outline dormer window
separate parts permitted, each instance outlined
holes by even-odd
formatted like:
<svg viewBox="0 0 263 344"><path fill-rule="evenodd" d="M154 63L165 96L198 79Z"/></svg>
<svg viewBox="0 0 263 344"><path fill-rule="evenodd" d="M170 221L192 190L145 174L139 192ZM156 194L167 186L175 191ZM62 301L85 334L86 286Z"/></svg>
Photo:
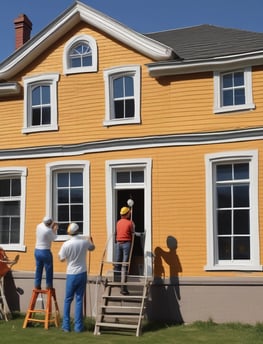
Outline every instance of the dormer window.
<svg viewBox="0 0 263 344"><path fill-rule="evenodd" d="M97 45L95 39L90 36L86 35L80 35L75 37L68 41L65 47L63 59L64 59L64 73L68 74L91 72L97 71Z"/></svg>

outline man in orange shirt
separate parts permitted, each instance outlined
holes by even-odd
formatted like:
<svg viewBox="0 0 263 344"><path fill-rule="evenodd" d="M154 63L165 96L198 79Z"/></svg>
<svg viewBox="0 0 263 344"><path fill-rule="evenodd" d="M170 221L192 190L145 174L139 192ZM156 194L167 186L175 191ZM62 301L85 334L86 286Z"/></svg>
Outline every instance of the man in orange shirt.
<svg viewBox="0 0 263 344"><path fill-rule="evenodd" d="M117 275L121 275L121 294L125 295L129 294L127 287L125 284L127 282L128 264L130 256L133 236L135 226L133 221L131 219L131 209L128 207L122 207L120 211L121 218L117 221L116 228L116 241L117 245L116 250L116 261L121 263L115 265L115 270Z"/></svg>

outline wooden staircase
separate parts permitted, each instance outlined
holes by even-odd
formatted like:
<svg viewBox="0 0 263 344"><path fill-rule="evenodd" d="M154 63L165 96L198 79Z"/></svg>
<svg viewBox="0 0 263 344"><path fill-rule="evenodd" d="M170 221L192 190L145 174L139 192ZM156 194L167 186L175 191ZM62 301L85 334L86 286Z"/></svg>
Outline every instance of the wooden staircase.
<svg viewBox="0 0 263 344"><path fill-rule="evenodd" d="M143 276L128 275L128 280L125 284L129 291L129 295L122 295L120 292L120 288L124 285L120 282L114 280L114 277L108 277L103 281L100 282L104 284L104 291L101 298L100 303L98 303L98 308L95 327L94 331L94 335L99 335L104 331L115 330L127 332L135 331L137 337L140 335L142 330L142 324L145 314L145 309L148 296L148 292L151 280Z"/></svg>

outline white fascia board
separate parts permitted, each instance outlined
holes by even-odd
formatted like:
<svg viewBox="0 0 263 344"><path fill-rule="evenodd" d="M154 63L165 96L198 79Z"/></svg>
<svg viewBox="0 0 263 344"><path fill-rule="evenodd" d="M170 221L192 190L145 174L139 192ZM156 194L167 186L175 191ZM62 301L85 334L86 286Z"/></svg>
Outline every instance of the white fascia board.
<svg viewBox="0 0 263 344"><path fill-rule="evenodd" d="M243 68L249 66L254 66L263 65L263 52L261 51L254 54L244 54L236 56L229 56L221 58L220 57L211 59L204 60L188 61L180 60L182 61L169 61L161 63L153 63L147 64L149 75L152 77L159 77L173 75L177 75L194 73L212 71L221 71L231 70L239 68Z"/></svg>
<svg viewBox="0 0 263 344"><path fill-rule="evenodd" d="M38 34L16 52L0 66L0 79L9 79L24 68L64 34L81 21L81 20L110 35L115 39L123 43L141 53L156 61L172 59L175 55L173 50L169 47L132 30L109 17L81 3L77 2L72 7Z"/></svg>

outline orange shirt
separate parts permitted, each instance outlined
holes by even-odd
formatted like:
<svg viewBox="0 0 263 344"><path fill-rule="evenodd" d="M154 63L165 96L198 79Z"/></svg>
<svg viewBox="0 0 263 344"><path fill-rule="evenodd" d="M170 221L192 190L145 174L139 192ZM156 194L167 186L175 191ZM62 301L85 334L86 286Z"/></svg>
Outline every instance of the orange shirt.
<svg viewBox="0 0 263 344"><path fill-rule="evenodd" d="M133 226L133 222L132 221L125 218L122 218L117 222L116 227L116 240L119 241L131 241L132 239Z"/></svg>

